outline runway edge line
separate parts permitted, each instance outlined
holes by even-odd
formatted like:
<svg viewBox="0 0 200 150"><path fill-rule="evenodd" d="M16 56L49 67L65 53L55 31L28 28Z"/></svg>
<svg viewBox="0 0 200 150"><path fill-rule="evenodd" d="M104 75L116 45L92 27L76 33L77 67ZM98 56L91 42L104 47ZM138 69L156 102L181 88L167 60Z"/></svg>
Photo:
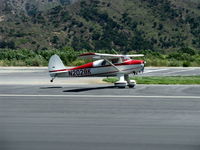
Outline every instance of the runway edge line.
<svg viewBox="0 0 200 150"><path fill-rule="evenodd" d="M30 95L26 94L28 95L18 94L0 94L0 97L71 97L88 98L156 98L173 99L199 99L200 101L200 96L156 96L158 95L153 96L149 96L135 95L36 95L38 94L34 95Z"/></svg>

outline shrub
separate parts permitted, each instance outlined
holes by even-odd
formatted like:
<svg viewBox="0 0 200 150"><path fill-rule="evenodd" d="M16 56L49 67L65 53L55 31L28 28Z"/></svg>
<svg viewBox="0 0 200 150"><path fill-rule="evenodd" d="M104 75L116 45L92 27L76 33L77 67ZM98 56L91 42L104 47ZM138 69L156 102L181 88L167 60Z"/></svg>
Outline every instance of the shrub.
<svg viewBox="0 0 200 150"><path fill-rule="evenodd" d="M183 63L183 67L189 67L191 63L188 61L184 61Z"/></svg>
<svg viewBox="0 0 200 150"><path fill-rule="evenodd" d="M185 53L191 55L195 55L196 53L194 49L188 47L185 47L181 48L177 51L180 53Z"/></svg>
<svg viewBox="0 0 200 150"><path fill-rule="evenodd" d="M47 65L47 63L43 58L43 56L42 58L39 54L39 56L36 56L32 58L28 59L24 62L26 62L26 65L31 66L42 66Z"/></svg>

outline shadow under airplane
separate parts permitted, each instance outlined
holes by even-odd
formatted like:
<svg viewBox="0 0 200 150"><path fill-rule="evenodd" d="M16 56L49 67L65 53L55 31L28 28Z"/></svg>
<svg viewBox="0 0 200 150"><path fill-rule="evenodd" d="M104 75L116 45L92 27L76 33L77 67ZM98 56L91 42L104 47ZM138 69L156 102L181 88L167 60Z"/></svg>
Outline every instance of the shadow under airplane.
<svg viewBox="0 0 200 150"><path fill-rule="evenodd" d="M40 89L57 89L62 88L64 87L58 86L53 86L51 87L40 87Z"/></svg>
<svg viewBox="0 0 200 150"><path fill-rule="evenodd" d="M84 88L80 88L68 90L64 90L63 92L82 92L94 90L107 89L112 89L117 87L113 86L105 86L103 87L98 87Z"/></svg>

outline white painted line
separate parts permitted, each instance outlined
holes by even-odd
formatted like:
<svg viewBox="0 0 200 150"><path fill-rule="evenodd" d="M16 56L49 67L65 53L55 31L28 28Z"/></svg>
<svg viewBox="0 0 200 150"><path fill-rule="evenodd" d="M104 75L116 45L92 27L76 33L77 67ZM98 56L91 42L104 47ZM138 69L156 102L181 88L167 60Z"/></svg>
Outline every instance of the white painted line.
<svg viewBox="0 0 200 150"><path fill-rule="evenodd" d="M186 70L182 70L178 71L178 70L166 73L164 74L170 74L183 72L189 71L188 72L196 69L184 69Z"/></svg>
<svg viewBox="0 0 200 150"><path fill-rule="evenodd" d="M170 70L168 69L155 69L157 70L153 70L145 71L144 69L144 73L147 73L156 72Z"/></svg>
<svg viewBox="0 0 200 150"><path fill-rule="evenodd" d="M200 96L143 96L137 95L139 96L133 95L30 95L14 94L0 94L0 97L68 97L85 98L157 98L174 99L199 99L200 101Z"/></svg>

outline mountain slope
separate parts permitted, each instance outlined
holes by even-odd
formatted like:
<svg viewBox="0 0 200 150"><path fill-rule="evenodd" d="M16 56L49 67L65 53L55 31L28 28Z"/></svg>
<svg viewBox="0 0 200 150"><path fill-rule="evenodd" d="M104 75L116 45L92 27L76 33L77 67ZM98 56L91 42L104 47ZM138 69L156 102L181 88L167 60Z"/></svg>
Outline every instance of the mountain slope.
<svg viewBox="0 0 200 150"><path fill-rule="evenodd" d="M10 12L15 13L23 12L28 15L29 11L44 11L55 7L61 5L67 5L72 3L76 1L77 0L0 0L0 4L1 4L0 10L6 11L7 10L12 11Z"/></svg>
<svg viewBox="0 0 200 150"><path fill-rule="evenodd" d="M192 47L200 51L200 2L197 0L184 0L180 2L180 0L89 0L71 1L47 0L35 0L33 1L25 0L22 5L18 2L19 7L15 7L16 11L10 6L10 10L2 9L0 29L0 47L41 49L58 48L65 46L71 46L77 49L112 49L112 48L123 51L127 51L134 50L138 51L147 49L165 52L176 50L182 47ZM6 15L5 11L10 12ZM26 7L29 3L30 7Z"/></svg>

